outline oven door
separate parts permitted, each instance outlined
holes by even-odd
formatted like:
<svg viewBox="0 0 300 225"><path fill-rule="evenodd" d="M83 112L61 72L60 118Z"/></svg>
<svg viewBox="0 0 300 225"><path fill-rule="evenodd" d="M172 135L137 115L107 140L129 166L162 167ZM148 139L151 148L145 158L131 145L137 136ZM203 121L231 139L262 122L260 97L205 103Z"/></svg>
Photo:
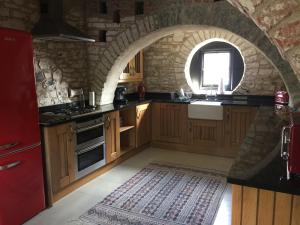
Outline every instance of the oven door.
<svg viewBox="0 0 300 225"><path fill-rule="evenodd" d="M104 137L104 124L102 123L97 123L99 124L95 124L85 127L81 128L77 128L76 135L77 142L77 146L79 146L91 140Z"/></svg>
<svg viewBox="0 0 300 225"><path fill-rule="evenodd" d="M75 161L76 161L75 165L75 169L76 179L78 179L88 174L105 165L106 160L105 159L105 147L104 140L101 140L101 138L96 138L98 139L94 139L94 144L93 141L89 141L87 145L81 144L80 147L82 148L77 148L77 150L75 156Z"/></svg>

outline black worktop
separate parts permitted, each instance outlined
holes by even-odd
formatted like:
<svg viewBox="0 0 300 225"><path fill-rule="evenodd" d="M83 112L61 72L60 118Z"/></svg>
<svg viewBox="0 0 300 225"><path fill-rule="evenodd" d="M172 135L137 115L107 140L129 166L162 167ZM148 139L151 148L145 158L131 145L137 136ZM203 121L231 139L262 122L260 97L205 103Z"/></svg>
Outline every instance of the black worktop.
<svg viewBox="0 0 300 225"><path fill-rule="evenodd" d="M251 129L253 130L247 133L247 137L241 146L238 157L236 158L227 178L229 183L264 189L278 192L282 192L291 194L300 195L300 177L296 177L288 182L286 178L286 164L280 157L280 135L282 126L286 125L286 122L282 120L273 113L274 98L271 96L224 96L218 96L218 99L212 98L208 100L222 101L222 105L252 106L259 107L257 115ZM171 93L147 93L144 100L138 100L137 94L133 94L127 95L128 103L123 105L110 104L98 106L91 112L87 114L70 117L65 120L59 121L50 121L43 120L43 113L64 107L69 107L68 104L59 105L44 107L40 108L40 124L43 126L51 126L75 120L81 116L101 114L124 109L151 102L185 104L189 104L197 100L206 101L205 96L193 95L191 99L179 99Z"/></svg>
<svg viewBox="0 0 300 225"><path fill-rule="evenodd" d="M274 96L270 96L248 95L219 95L215 96L195 95L195 94L189 99L180 99L176 94L172 93L156 93L150 92L145 94L145 99L150 100L154 102L165 103L190 104L196 101L218 101L222 102L221 105L244 106L273 106L274 104ZM132 93L134 94L129 94L127 95L127 99L131 100L135 100L139 98L137 93Z"/></svg>
<svg viewBox="0 0 300 225"><path fill-rule="evenodd" d="M69 116L64 116L64 118L60 119L51 119L51 116L45 116L44 114L45 112L49 112L57 110L59 108L68 108L71 106L68 104L64 104L52 106L48 106L46 107L40 108L40 125L43 126L52 126L62 124L68 122L73 121L81 117L88 116L97 115L97 114L101 115L102 114L111 112L121 110L126 108L135 107L142 104L149 103L152 101L150 100L132 100L127 102L127 104L119 105L121 104L107 104L98 106L94 108L89 112L87 113L83 113L75 115Z"/></svg>
<svg viewBox="0 0 300 225"><path fill-rule="evenodd" d="M234 175L233 172L234 169L232 169L227 179L228 182L232 184L236 184L251 187L263 189L277 192L281 192L296 195L300 195L300 177L294 177L288 181L286 178L286 164L280 156L280 152L277 152L273 159L263 168L250 177L246 178L242 178Z"/></svg>
<svg viewBox="0 0 300 225"><path fill-rule="evenodd" d="M286 177L286 162L280 157L281 143L281 128L287 124L287 122L281 119L273 112L273 108L263 106L258 109L258 112L254 121L248 132L246 137L240 148L238 155L233 164L229 172L227 179L229 183L234 184L280 192L291 194L300 195L300 177L296 177L296 176L289 180Z"/></svg>
<svg viewBox="0 0 300 225"><path fill-rule="evenodd" d="M100 114L106 113L136 106L141 104L153 102L164 103L186 104L190 104L195 101L199 100L204 101L221 101L223 105L250 106L273 105L274 100L273 96L242 96L222 95L218 95L217 98L215 97L207 99L204 95L194 95L189 99L181 99L173 93L157 93L147 92L143 100L139 100L137 93L130 94L126 95L128 102L122 105L118 104L109 104L97 106L87 113L82 113L74 116L64 116L63 118L59 118L49 115L45 115L45 112L51 112L59 110L65 108L70 108L72 103L63 104L59 105L49 106L39 108L40 114L40 126L51 126L60 124L75 120L80 117L84 116Z"/></svg>

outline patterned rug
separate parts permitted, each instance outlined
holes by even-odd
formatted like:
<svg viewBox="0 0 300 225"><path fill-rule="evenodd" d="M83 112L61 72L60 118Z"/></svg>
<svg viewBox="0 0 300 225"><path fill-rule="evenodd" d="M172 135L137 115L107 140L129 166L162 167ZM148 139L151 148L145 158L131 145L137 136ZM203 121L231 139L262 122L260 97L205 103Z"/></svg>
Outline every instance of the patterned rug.
<svg viewBox="0 0 300 225"><path fill-rule="evenodd" d="M192 168L187 168L171 165L164 165L156 163L151 163L110 194L103 200L80 217L76 224L87 225L212 225L224 191L226 187L226 180L224 175Z"/></svg>

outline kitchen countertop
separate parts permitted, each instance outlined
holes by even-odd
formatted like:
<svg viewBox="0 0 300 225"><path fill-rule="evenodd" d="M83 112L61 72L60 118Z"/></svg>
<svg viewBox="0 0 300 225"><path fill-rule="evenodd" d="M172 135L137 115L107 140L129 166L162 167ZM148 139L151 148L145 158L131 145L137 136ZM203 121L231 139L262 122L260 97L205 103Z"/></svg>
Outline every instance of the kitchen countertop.
<svg viewBox="0 0 300 225"><path fill-rule="evenodd" d="M44 107L40 108L40 126L51 126L60 124L75 120L80 117L101 114L123 109L130 107L134 107L141 104L153 102L164 103L189 104L195 101L207 101L203 95L195 95L190 99L181 100L177 98L171 93L146 93L145 100L137 100L139 96L135 93L126 96L128 103L124 105L109 104L97 106L97 107L93 109L89 109L88 112L82 112L75 115L69 116L63 115L63 113L57 113L62 110L70 108L70 104L66 104ZM237 106L252 106L273 105L274 100L272 96L235 96L221 95L216 99L212 99L208 101L221 101L224 106L228 105Z"/></svg>
<svg viewBox="0 0 300 225"><path fill-rule="evenodd" d="M227 178L229 183L264 189L278 192L282 192L291 194L300 195L300 177L287 181L285 177L286 169L286 164L280 157L280 141L281 129L286 123L273 113L274 98L270 96L248 96L247 100L243 99L234 99L227 96L217 96L220 98L214 101L221 101L224 106L228 105L235 106L259 106L257 115L254 122L246 136L245 140L241 146L239 154L232 167ZM127 96L129 101L124 105L118 105L110 104L98 106L92 111L85 114L81 114L66 118L65 120L50 121L44 120L43 114L50 110L63 108L68 105L60 105L40 108L40 126L51 126L60 124L75 120L80 117L84 116L101 114L124 109L151 102L165 103L188 104L198 100L207 101L201 96L195 96L191 99L184 101L172 98L166 94L146 94L146 100L138 101L136 95Z"/></svg>
<svg viewBox="0 0 300 225"><path fill-rule="evenodd" d="M239 154L230 170L227 179L229 183L264 189L277 192L281 192L296 195L300 195L300 177L296 177L288 181L286 178L286 163L280 156L281 128L287 123L273 113L273 107L260 107L254 122L250 128L244 141L240 148Z"/></svg>
<svg viewBox="0 0 300 225"><path fill-rule="evenodd" d="M142 101L134 100L136 101L131 100L133 101L128 101L128 103L123 105L107 104L98 106L94 108L90 111L86 113L80 113L76 115L68 116L60 119L59 116L55 116L58 114L47 114L48 111L56 111L50 107L40 110L40 125L43 126L52 126L62 124L68 122L73 121L81 117L88 116L97 115L97 114L101 115L102 114L111 112L124 109L151 102L151 100L140 100ZM55 106L55 108L60 108L58 107L65 108L69 108L68 104L64 104L59 106ZM53 119L50 118L52 117Z"/></svg>

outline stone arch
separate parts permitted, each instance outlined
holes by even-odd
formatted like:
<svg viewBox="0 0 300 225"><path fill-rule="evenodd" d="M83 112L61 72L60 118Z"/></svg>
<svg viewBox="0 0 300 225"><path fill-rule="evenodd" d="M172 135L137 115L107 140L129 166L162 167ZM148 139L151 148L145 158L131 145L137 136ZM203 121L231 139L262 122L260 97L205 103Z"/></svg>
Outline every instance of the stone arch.
<svg viewBox="0 0 300 225"><path fill-rule="evenodd" d="M240 83L233 92L235 94L254 94L258 92L267 95L273 95L275 87L282 86L282 75L273 63L260 51L255 46L244 39L228 31L219 28L211 27L201 28L199 26L198 30L191 35L182 43L180 53L175 56L175 71L174 78L179 84L186 83L183 87L185 90L189 89L187 85L192 86L191 82L188 78L189 74L189 66L187 60L191 54L193 56L193 51L197 51L200 46L213 40L223 41L235 46L240 52L244 59L245 67L245 73ZM268 82L268 87L264 87L265 83L263 81L270 78L273 82ZM265 68L270 68L271 66L275 69L271 71L266 71ZM258 56L258 59L252 60L253 56ZM262 59L261 66L256 64L261 62L258 61ZM269 65L264 66L265 62ZM246 90L250 88L251 86L251 90ZM273 83L273 85L269 84Z"/></svg>
<svg viewBox="0 0 300 225"><path fill-rule="evenodd" d="M131 25L128 29L120 33L107 47L103 53L102 57L95 70L95 73L91 80L91 87L96 91L97 101L101 104L111 103L113 100L114 92L119 76L129 60L140 50L163 37L171 34L177 29L183 30L194 29L200 25L205 26L211 26L227 30L243 38L254 45L263 52L265 56L271 60L281 73L284 82L291 96L292 102L295 106L300 105L300 85L297 78L288 62L284 61L277 49L270 41L266 35L254 24L252 20L243 15L242 13L227 2L223 1L212 4L202 3L195 3L187 6L183 5L177 5L157 11L154 15L144 17L136 20L135 24ZM102 77L107 77L103 87Z"/></svg>

